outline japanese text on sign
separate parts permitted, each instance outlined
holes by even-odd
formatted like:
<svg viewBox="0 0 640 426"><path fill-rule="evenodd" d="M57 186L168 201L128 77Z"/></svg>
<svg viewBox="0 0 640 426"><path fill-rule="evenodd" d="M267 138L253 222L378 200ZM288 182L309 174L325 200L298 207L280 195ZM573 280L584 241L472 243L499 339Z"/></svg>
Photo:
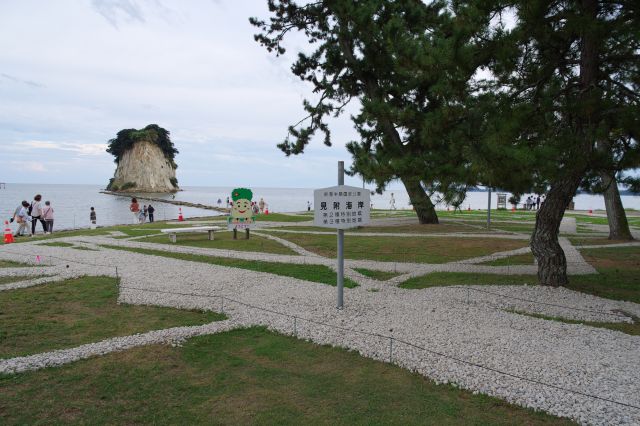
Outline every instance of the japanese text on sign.
<svg viewBox="0 0 640 426"><path fill-rule="evenodd" d="M351 228L361 226L369 223L370 217L370 194L368 190L356 187L340 185L334 187L318 189L314 191L314 224L317 226L339 229Z"/></svg>

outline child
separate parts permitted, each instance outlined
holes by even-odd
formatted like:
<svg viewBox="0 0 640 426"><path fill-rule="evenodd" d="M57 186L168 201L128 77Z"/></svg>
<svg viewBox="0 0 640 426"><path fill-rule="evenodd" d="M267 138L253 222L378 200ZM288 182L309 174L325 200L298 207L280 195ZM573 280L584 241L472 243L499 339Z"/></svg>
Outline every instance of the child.
<svg viewBox="0 0 640 426"><path fill-rule="evenodd" d="M45 220L46 226L45 234L51 234L52 232L54 221L54 209L50 206L50 201L46 201L45 206L42 210L42 219Z"/></svg>
<svg viewBox="0 0 640 426"><path fill-rule="evenodd" d="M91 207L90 210L90 215L91 229L95 229L96 228L97 218L96 213L94 207Z"/></svg>

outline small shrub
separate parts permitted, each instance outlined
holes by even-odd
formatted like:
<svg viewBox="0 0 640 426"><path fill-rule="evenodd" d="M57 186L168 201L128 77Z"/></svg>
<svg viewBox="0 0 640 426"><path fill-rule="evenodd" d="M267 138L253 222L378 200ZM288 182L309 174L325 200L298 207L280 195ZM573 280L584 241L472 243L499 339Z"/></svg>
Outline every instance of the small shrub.
<svg viewBox="0 0 640 426"><path fill-rule="evenodd" d="M138 185L134 182L125 182L120 189L123 191L133 188L134 188Z"/></svg>

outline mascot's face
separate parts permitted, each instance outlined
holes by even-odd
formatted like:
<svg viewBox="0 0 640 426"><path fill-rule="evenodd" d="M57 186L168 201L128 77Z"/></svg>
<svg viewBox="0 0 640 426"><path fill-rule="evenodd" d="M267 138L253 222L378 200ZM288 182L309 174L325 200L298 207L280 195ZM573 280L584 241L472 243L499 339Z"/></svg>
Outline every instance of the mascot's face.
<svg viewBox="0 0 640 426"><path fill-rule="evenodd" d="M235 218L241 218L250 219L252 216L252 204L250 200L244 199L239 199L233 202L231 217Z"/></svg>

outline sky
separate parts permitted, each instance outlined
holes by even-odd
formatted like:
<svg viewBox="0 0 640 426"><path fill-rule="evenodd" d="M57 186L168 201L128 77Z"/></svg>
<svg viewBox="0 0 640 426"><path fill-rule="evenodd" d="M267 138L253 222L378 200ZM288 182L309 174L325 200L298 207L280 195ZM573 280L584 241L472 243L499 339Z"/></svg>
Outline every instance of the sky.
<svg viewBox="0 0 640 426"><path fill-rule="evenodd" d="M107 141L123 128L141 128L153 122L170 131L172 140L180 153L176 158L179 184L185 186L321 187L335 185L337 177L337 161L342 160L349 166L350 156L343 145L357 137L348 115L330 122L335 146L328 148L318 139L300 156L287 157L275 146L285 138L287 127L305 116L301 101L306 97L313 99L310 86L300 81L289 70L296 51L309 48L302 36L292 37L285 56L275 57L253 40L256 29L248 23L249 16L268 18L266 0L19 0L0 0L0 182L29 183L88 183L105 185L116 170L113 157L105 152ZM361 180L347 177L345 184L361 185Z"/></svg>

